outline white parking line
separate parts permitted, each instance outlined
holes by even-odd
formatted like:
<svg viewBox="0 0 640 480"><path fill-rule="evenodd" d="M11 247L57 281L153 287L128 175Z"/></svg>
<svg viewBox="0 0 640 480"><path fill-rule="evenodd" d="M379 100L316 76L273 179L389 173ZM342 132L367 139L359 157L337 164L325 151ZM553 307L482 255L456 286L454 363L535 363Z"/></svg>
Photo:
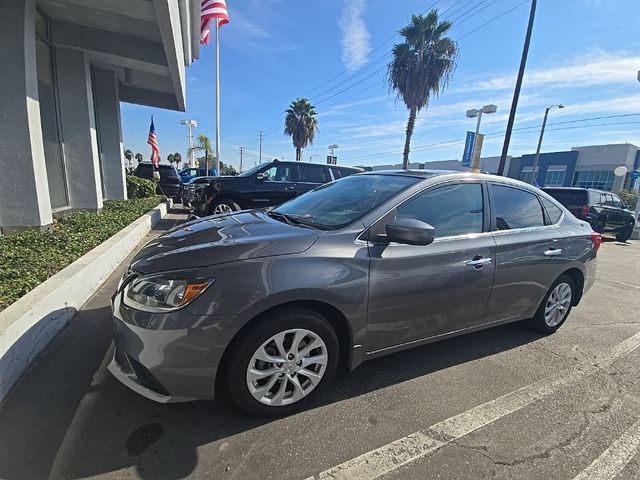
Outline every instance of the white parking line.
<svg viewBox="0 0 640 480"><path fill-rule="evenodd" d="M634 424L592 463L578 475L573 480L610 480L620 473L629 462L633 458L640 447L640 420Z"/></svg>
<svg viewBox="0 0 640 480"><path fill-rule="evenodd" d="M623 356L628 354L640 346L640 332L614 347L594 365L586 364L569 371L524 387L485 403L433 425L427 429L416 432L374 450L370 451L306 479L311 480L341 479L368 480L378 478L402 466L415 461L472 432L490 424L535 402L553 393L560 388L571 385L580 379L597 371L599 367L611 364Z"/></svg>

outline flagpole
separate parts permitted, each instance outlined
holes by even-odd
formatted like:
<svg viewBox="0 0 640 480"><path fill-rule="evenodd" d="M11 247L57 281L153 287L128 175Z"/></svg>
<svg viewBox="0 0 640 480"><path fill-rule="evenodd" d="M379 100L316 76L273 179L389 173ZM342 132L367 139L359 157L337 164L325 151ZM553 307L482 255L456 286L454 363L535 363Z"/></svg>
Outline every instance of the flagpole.
<svg viewBox="0 0 640 480"><path fill-rule="evenodd" d="M220 79L219 72L220 68L219 63L219 19L215 19L216 29L215 28L216 36L215 42L216 44L216 135L215 156L214 167L218 175L220 175L219 163L220 155Z"/></svg>

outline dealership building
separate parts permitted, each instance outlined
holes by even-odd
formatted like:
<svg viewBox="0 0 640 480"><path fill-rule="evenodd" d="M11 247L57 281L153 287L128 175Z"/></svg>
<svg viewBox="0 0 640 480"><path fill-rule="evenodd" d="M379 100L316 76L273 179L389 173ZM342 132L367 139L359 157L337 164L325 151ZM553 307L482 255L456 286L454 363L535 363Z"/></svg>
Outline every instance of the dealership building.
<svg viewBox="0 0 640 480"><path fill-rule="evenodd" d="M632 172L640 169L640 147L628 143L574 147L571 150L539 154L537 182L542 186L567 186L584 187L615 191L640 188L640 180L635 180ZM512 178L518 179L531 183L533 176L533 165L536 154L526 154L519 157L508 157L505 168L506 175ZM460 171L469 171L468 167L463 167L460 160L446 160L444 161L416 162L410 164L410 168L419 169L440 169ZM500 157L487 157L480 160L480 170L489 173L497 173ZM390 164L364 167L368 170L400 169L402 164ZM622 176L615 176L614 169L624 165L627 173Z"/></svg>
<svg viewBox="0 0 640 480"><path fill-rule="evenodd" d="M0 85L0 190L0 232L5 234L29 228L48 228L54 216L70 210L100 210L105 199L126 199L120 112L120 101L181 111L185 111L185 67L199 57L200 1L194 0L1 0L0 5L0 63L3 67Z"/></svg>

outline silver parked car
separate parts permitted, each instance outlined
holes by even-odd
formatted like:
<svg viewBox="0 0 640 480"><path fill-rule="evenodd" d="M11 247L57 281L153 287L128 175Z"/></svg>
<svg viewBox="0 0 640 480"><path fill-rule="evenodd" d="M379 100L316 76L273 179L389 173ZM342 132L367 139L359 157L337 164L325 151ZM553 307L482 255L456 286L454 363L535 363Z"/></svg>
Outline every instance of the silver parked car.
<svg viewBox="0 0 640 480"><path fill-rule="evenodd" d="M109 369L118 379L137 392L160 403L213 398L216 387L226 387L239 406L255 415L285 414L306 405L330 380L339 364L351 370L364 361L445 338L523 319L540 332L554 333L594 281L600 236L544 192L518 181L501 177L424 170L364 173L324 185L273 209L246 211L207 217L181 226L148 243L133 260L113 298L115 354Z"/></svg>

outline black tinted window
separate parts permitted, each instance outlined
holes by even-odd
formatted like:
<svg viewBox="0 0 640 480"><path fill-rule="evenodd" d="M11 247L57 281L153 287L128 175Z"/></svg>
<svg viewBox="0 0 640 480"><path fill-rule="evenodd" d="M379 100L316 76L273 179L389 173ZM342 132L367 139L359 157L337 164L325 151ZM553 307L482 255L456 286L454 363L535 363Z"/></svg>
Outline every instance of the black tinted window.
<svg viewBox="0 0 640 480"><path fill-rule="evenodd" d="M550 224L554 224L558 222L562 215L562 210L556 205L552 202L541 196L541 200L548 217Z"/></svg>
<svg viewBox="0 0 640 480"><path fill-rule="evenodd" d="M545 189L545 192L554 198L563 205L567 208L571 209L580 208L584 205L588 203L586 190L561 190Z"/></svg>
<svg viewBox="0 0 640 480"><path fill-rule="evenodd" d="M483 207L482 186L478 184L460 184L431 189L398 208L396 218L412 218L420 220L431 225L435 228L436 238L475 233L481 233L483 229Z"/></svg>
<svg viewBox="0 0 640 480"><path fill-rule="evenodd" d="M330 180L327 174L326 169L320 166L309 165L299 164L300 180L301 182L312 183L325 183Z"/></svg>
<svg viewBox="0 0 640 480"><path fill-rule="evenodd" d="M498 230L503 230L532 227L544 226L544 219L541 205L536 195L526 191L510 187L498 185L493 185L492 190L495 203L494 208L496 219L496 226Z"/></svg>
<svg viewBox="0 0 640 480"><path fill-rule="evenodd" d="M615 207L622 208L622 202L618 196L614 195L612 195L613 199L613 204Z"/></svg>
<svg viewBox="0 0 640 480"><path fill-rule="evenodd" d="M336 179L336 180L341 178L344 176L348 176L342 174L342 170L334 167L330 167L330 169L333 175L334 179Z"/></svg>
<svg viewBox="0 0 640 480"><path fill-rule="evenodd" d="M137 166L135 173L136 176L144 178L151 178L153 177L153 173L152 166L151 164L142 164L142 163Z"/></svg>

